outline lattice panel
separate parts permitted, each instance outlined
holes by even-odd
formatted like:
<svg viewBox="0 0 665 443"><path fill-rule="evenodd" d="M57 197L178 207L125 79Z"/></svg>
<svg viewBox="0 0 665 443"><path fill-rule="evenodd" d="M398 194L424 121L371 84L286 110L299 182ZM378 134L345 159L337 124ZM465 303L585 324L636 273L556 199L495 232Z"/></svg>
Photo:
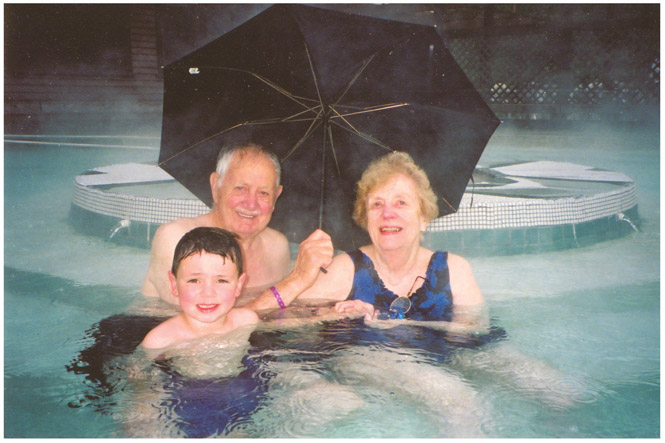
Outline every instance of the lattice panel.
<svg viewBox="0 0 665 443"><path fill-rule="evenodd" d="M651 35L652 31L635 27L624 29L599 29L559 32L555 29L507 35L474 35L451 39L446 41L457 61L489 104L514 105L569 105L587 107L603 107L620 111L625 106L655 105L659 103L659 86L660 64L658 39Z"/></svg>

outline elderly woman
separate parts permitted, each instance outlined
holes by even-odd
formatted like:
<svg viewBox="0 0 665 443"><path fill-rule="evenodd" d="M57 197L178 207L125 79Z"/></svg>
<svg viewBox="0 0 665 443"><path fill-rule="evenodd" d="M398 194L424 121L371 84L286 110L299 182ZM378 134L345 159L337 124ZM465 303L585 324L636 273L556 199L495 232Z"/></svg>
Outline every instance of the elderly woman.
<svg viewBox="0 0 665 443"><path fill-rule="evenodd" d="M334 305L337 312L361 311L369 318L403 318L415 320L453 321L453 308L483 305L483 299L468 262L462 257L446 252L428 250L420 245L421 237L429 222L439 214L436 199L425 172L417 166L409 155L403 152L393 152L371 163L358 183L354 214L354 220L369 233L371 243L356 250L335 256L326 274L321 273L314 284L299 296L300 302L307 304L318 299L342 301Z"/></svg>

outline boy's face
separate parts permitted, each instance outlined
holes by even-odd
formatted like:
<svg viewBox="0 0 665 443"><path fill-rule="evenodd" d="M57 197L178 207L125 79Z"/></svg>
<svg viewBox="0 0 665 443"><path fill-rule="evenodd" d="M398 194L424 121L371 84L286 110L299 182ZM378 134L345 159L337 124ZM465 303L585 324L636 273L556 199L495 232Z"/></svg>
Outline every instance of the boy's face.
<svg viewBox="0 0 665 443"><path fill-rule="evenodd" d="M239 276L236 264L229 258L224 258L216 254L211 254L204 251L187 257L180 262L175 277L169 270L169 277L173 295L179 298L179 302L184 314L190 318L203 323L212 323L224 317L232 308L241 291L246 277L245 273Z"/></svg>

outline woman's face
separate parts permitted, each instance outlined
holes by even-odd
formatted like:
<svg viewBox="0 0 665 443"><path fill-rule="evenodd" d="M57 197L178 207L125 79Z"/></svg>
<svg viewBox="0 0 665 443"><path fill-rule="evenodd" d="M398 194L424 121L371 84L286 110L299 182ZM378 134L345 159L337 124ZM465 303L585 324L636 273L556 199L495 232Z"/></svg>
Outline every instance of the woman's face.
<svg viewBox="0 0 665 443"><path fill-rule="evenodd" d="M367 200L367 230L374 246L382 250L386 251L417 246L420 244L420 233L426 228L427 224L422 215L420 205L420 201L414 181L407 176L398 173L393 175L382 184L377 186L368 193Z"/></svg>

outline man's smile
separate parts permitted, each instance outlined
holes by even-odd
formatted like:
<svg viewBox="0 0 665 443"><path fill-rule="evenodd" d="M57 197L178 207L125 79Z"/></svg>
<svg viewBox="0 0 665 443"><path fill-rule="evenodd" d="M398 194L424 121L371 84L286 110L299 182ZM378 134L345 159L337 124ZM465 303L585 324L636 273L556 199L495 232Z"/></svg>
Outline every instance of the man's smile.
<svg viewBox="0 0 665 443"><path fill-rule="evenodd" d="M240 217L250 219L254 218L260 214L261 213L255 212L250 212L239 210L236 211L236 212Z"/></svg>

